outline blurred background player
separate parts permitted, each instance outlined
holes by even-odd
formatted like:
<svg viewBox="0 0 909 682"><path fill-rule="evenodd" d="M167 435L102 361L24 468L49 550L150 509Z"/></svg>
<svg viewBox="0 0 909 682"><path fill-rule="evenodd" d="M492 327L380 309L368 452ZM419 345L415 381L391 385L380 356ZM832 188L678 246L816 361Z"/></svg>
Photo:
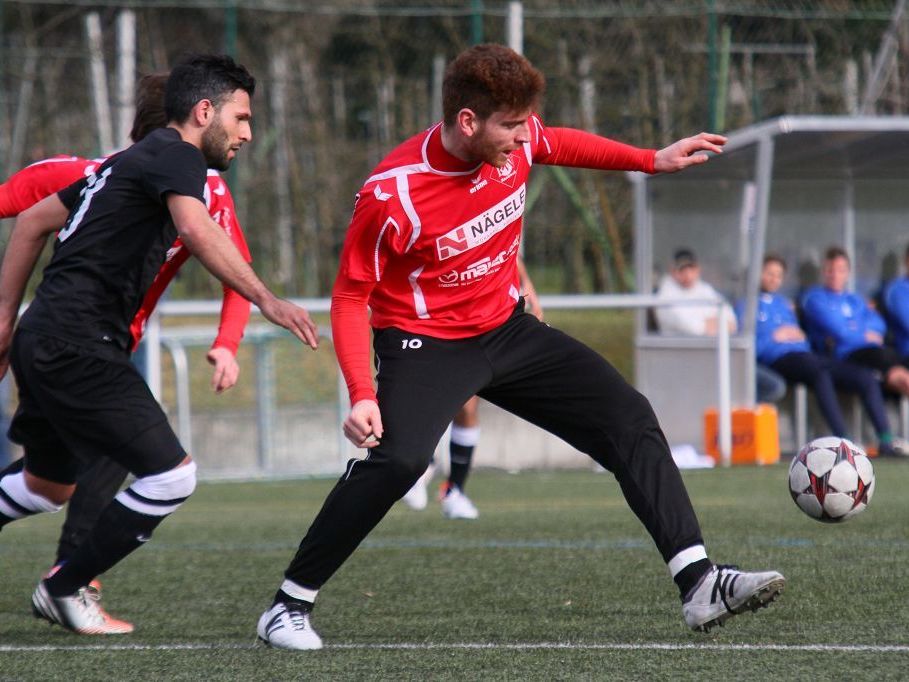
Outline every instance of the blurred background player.
<svg viewBox="0 0 909 682"><path fill-rule="evenodd" d="M466 482L472 463L473 454L480 437L479 416L479 398L473 395L459 410L453 419L450 430L449 465L449 474L446 481L441 484L439 495L442 513L445 518L472 520L479 518L479 511L465 492ZM432 460L425 472L402 498L403 502L413 510L424 510L428 502L428 487L437 467ZM528 312L543 321L543 310L538 296L523 259L519 257L517 263L522 292Z"/></svg>
<svg viewBox="0 0 909 682"><path fill-rule="evenodd" d="M128 357L134 342L130 325L177 235L210 272L257 305L266 317L315 348L317 329L304 309L276 297L260 281L231 240L211 218L204 203L207 168L225 169L250 137L251 97L256 83L250 74L227 56L190 55L170 73L164 98L169 126L150 132L142 141L105 160L92 175L38 202L17 217L0 269L0 376L11 365L19 391L19 404L9 434L25 448L24 469L0 476L0 526L37 513L59 510L73 493L81 460L106 455L116 459L137 477L106 507L91 532L56 572L40 581L31 599L35 615L81 634L118 634L100 611L97 598L86 590L90 582L149 540L156 527L191 495L196 485L195 463L182 447L161 408ZM55 249L29 308L15 324L27 282L49 235L56 231Z"/></svg>
<svg viewBox="0 0 909 682"><path fill-rule="evenodd" d="M821 272L822 283L809 288L802 296L801 303L805 328L812 347L819 353L830 355L844 362L868 368L878 372L886 388L898 394L909 395L909 370L903 357L894 349L883 345L887 329L883 317L860 295L847 289L850 272L850 259L844 249L835 245L826 251ZM880 437L881 455L909 456L909 445L885 432Z"/></svg>
<svg viewBox="0 0 909 682"><path fill-rule="evenodd" d="M884 344L887 328L883 317L861 296L847 289L851 266L849 256L842 247L834 246L826 251L821 273L822 283L809 288L802 296L801 303L805 327L812 347L822 354L827 354L848 363L868 368L879 373L885 387L898 394L909 395L909 370L898 352ZM884 455L909 456L909 444L888 434L881 435L880 453Z"/></svg>
<svg viewBox="0 0 909 682"><path fill-rule="evenodd" d="M707 152L719 153L726 138L705 132L657 150L640 149L573 128L547 128L537 115L545 79L524 57L502 45L478 45L459 54L446 68L442 89L443 121L397 146L380 162L360 189L342 252L330 309L336 354L350 394L351 409L343 424L344 434L356 447L369 449L365 459L352 458L310 526L275 593L256 625L258 637L270 646L300 650L322 648L322 641L309 619L318 592L425 470L454 413L474 394L562 438L614 474L627 503L650 534L679 591L685 623L703 632L735 615L769 604L782 591L786 578L774 571L751 573L710 562L694 510L652 407L600 354L525 312L516 265L529 176L534 164L671 173L708 160ZM370 328L378 375L371 373ZM476 263L496 263L476 276ZM625 576L611 576L618 588Z"/></svg>
<svg viewBox="0 0 909 682"><path fill-rule="evenodd" d="M103 456L90 463L79 473L76 489L69 501L53 567L47 575L52 575L84 539L104 509L116 495L129 473L124 467L112 459ZM14 217L38 201L93 173L103 161L62 155L34 163L10 177L0 188L0 218ZM219 393L233 387L240 376L236 356L250 312L250 302L225 285L218 333L206 357L213 368L211 387ZM130 136L134 143L144 139L149 132L167 125L164 102L167 73L146 75L137 84L136 111ZM217 171L209 169L206 182L205 200L211 216L229 235L247 262L252 262L248 247L238 220L230 190ZM190 255L178 237L170 248L170 256L155 278L130 326L133 352L138 348L148 319L167 286ZM88 589L100 596L100 582L94 579ZM114 620L101 608L101 612L108 620L108 627L115 627ZM119 627L129 632L133 625L120 621ZM23 467L23 459L14 466Z"/></svg>
<svg viewBox="0 0 909 682"><path fill-rule="evenodd" d="M876 374L868 368L812 352L805 333L799 325L792 302L779 292L785 277L786 264L780 255L768 254L763 258L755 331L756 336L755 353L758 364L782 376L788 383L804 383L813 390L818 407L833 435L851 439L837 396L837 389L859 396L872 423L879 442L879 449L882 454L894 454L901 451L902 442L891 433L882 390ZM740 318L744 311L744 301L740 301L735 308Z"/></svg>

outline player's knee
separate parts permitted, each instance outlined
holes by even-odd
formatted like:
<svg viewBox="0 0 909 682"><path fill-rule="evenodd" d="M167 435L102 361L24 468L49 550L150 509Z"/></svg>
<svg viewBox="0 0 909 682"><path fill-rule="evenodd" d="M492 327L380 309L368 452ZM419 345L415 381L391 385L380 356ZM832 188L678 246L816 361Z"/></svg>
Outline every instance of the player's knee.
<svg viewBox="0 0 909 682"><path fill-rule="evenodd" d="M16 473L7 475L0 479L0 515L7 519L17 519L43 512L55 512L60 510L68 498L58 489L56 495L52 489L49 496L48 491L30 484L33 477L27 482L25 473L20 471Z"/></svg>
<svg viewBox="0 0 909 682"><path fill-rule="evenodd" d="M410 458L398 458L390 461L387 472L391 479L406 490L425 472L428 465L428 460L424 461Z"/></svg>
<svg viewBox="0 0 909 682"><path fill-rule="evenodd" d="M162 517L172 513L194 492L196 485L196 464L192 461L185 465L179 466L161 473L138 478L127 488L118 494L116 499L125 506L135 511L146 515Z"/></svg>

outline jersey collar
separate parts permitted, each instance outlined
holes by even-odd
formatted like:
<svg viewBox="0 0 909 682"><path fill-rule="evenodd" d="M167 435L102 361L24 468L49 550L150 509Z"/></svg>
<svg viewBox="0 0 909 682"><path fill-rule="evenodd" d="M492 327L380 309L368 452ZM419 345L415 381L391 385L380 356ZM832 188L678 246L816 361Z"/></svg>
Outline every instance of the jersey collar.
<svg viewBox="0 0 909 682"><path fill-rule="evenodd" d="M429 130L423 143L422 153L424 161L432 172L447 175L470 175L477 171L483 164L464 161L453 156L444 148L441 138L442 123L439 123Z"/></svg>

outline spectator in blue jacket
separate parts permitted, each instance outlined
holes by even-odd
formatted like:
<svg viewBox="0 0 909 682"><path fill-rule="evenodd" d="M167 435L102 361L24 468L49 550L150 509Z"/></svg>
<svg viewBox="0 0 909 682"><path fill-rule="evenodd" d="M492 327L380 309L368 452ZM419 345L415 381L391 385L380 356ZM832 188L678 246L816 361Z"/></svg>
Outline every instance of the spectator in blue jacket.
<svg viewBox="0 0 909 682"><path fill-rule="evenodd" d="M892 436L886 411L881 387L874 372L867 368L830 357L813 353L796 317L792 302L779 293L786 271L785 261L777 254L769 254L764 257L761 275L761 286L756 319L756 358L759 365L769 368L783 377L790 383L804 383L812 389L819 408L834 436L850 437L837 397L837 389L859 396L873 425L879 441L879 452L886 455L909 455L909 445ZM740 300L736 312L741 316L744 302Z"/></svg>
<svg viewBox="0 0 909 682"><path fill-rule="evenodd" d="M845 290L850 270L850 259L842 248L832 247L826 251L822 272L822 284L809 288L802 297L802 308L806 327L811 344L818 352L831 354L838 359L870 368L878 372L887 388L899 394L909 395L909 371L898 351L883 345L887 326L884 320L860 295Z"/></svg>
<svg viewBox="0 0 909 682"><path fill-rule="evenodd" d="M886 285L883 293L882 300L885 310L895 349L904 360L909 356L909 246L903 256L907 274L893 280Z"/></svg>

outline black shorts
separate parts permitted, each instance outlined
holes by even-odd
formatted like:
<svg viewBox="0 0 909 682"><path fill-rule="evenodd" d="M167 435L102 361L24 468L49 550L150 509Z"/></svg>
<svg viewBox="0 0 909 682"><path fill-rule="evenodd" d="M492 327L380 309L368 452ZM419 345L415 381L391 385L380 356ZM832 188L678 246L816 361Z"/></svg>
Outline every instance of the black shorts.
<svg viewBox="0 0 909 682"><path fill-rule="evenodd" d="M852 352L845 359L846 361L868 367L877 371L884 375L892 368L896 366L905 366L905 361L895 350L889 347L879 346L861 348Z"/></svg>
<svg viewBox="0 0 909 682"><path fill-rule="evenodd" d="M181 462L185 454L164 413L141 376L125 355L121 361L101 358L86 348L66 341L19 328L14 335L10 358L19 393L19 404L10 426L9 438L25 447L26 470L37 476L61 483L73 483L82 464L103 455L113 459L137 476L144 476L168 470Z"/></svg>

